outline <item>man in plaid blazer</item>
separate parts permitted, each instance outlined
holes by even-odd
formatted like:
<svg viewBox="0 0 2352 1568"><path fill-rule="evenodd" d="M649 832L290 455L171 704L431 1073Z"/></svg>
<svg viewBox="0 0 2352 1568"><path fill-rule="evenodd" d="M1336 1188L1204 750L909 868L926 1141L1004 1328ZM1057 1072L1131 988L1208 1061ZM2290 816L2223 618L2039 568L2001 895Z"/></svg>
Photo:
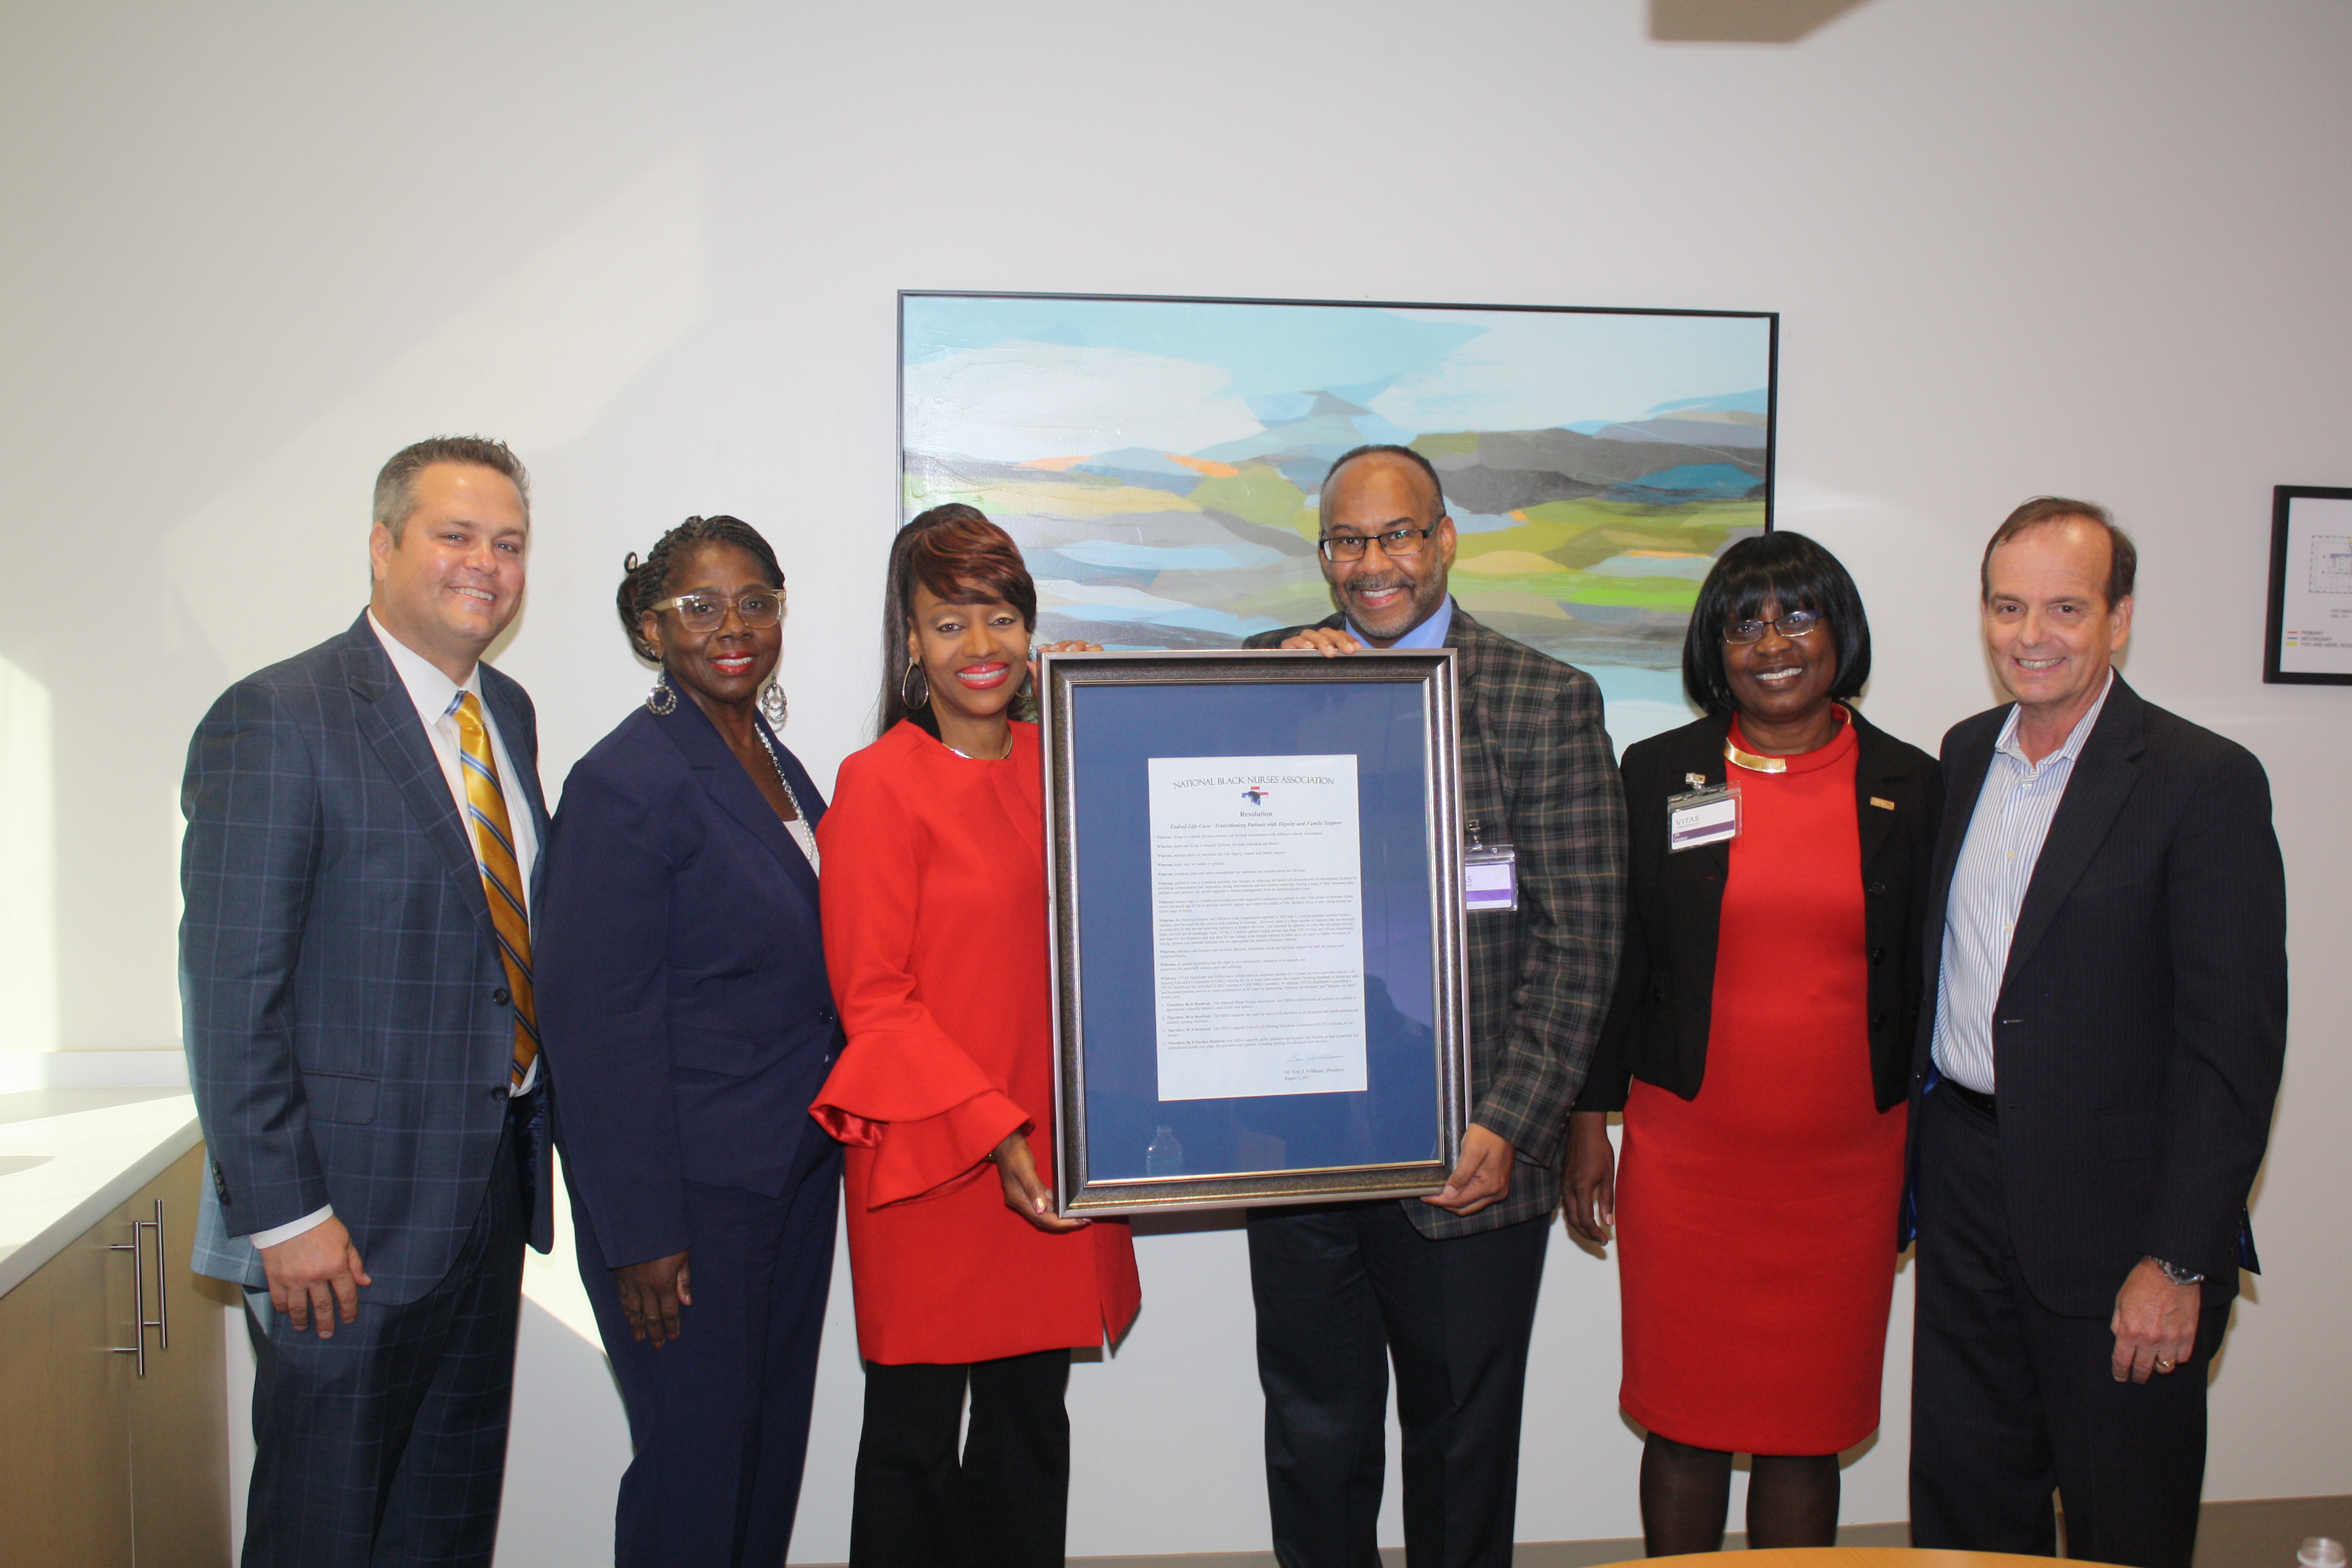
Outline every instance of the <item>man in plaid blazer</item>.
<svg viewBox="0 0 2352 1568"><path fill-rule="evenodd" d="M503 445L454 437L416 444L388 462L376 485L370 608L342 635L238 682L217 700L193 737L185 775L181 968L186 1050L213 1173L198 1218L195 1268L246 1287L257 1356L246 1566L488 1563L497 1531L526 1237L543 1252L551 1240L544 1084L523 1038L531 1022L527 936L511 968L491 910L486 865L524 902L547 821L537 774L533 708L520 687L478 660L520 607L529 528L524 471ZM468 771L496 778L469 795Z"/></svg>
<svg viewBox="0 0 2352 1568"><path fill-rule="evenodd" d="M1372 647L1454 647L1461 691L1463 817L1483 842L1515 847L1518 909L1470 913L1466 953L1472 1104L1461 1159L1444 1191L1429 1198L1253 1210L1248 1224L1274 1545L1284 1568L1371 1568L1382 1479L1389 1362L1393 1354L1401 1416L1407 1561L1414 1568L1508 1568L1512 1554L1521 1410L1528 1342L1552 1215L1566 1120L1593 1049L1617 967L1624 863L1622 800L1597 688L1589 676L1479 625L1446 591L1456 537L1434 469L1412 448L1375 445L1342 455L1321 488L1319 554L1339 613L1317 625L1255 636L1248 646L1318 649L1332 657Z"/></svg>

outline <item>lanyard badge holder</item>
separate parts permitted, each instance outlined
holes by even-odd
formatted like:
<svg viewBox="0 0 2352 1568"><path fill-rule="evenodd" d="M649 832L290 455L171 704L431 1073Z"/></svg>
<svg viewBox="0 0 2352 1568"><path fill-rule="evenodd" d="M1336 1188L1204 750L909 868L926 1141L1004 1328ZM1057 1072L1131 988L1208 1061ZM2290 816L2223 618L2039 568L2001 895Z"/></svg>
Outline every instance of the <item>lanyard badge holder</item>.
<svg viewBox="0 0 2352 1568"><path fill-rule="evenodd" d="M1736 838L1742 829L1739 787L1727 783L1708 787L1702 774L1685 774L1692 789L1668 797L1668 852L1674 853Z"/></svg>
<svg viewBox="0 0 2352 1568"><path fill-rule="evenodd" d="M1479 821L1474 818L1466 823L1471 840L1464 850L1462 867L1465 910L1470 913L1515 911L1518 907L1516 881L1516 847L1505 841L1488 845L1482 841Z"/></svg>

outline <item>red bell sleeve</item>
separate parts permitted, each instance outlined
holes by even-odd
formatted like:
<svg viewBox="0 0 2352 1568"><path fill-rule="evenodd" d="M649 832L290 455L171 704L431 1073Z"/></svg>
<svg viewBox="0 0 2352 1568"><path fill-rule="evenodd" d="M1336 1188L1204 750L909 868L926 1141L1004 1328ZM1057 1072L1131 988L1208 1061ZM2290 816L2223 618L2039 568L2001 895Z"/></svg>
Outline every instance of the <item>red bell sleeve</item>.
<svg viewBox="0 0 2352 1568"><path fill-rule="evenodd" d="M816 828L824 866L821 908L828 974L848 1042L810 1111L835 1140L876 1151L867 1197L870 1208L931 1197L960 1188L982 1172L987 1155L1009 1134L1034 1121L937 1020L923 999L916 973L918 870L928 829L899 794L908 783L861 753L845 764L834 801Z"/></svg>

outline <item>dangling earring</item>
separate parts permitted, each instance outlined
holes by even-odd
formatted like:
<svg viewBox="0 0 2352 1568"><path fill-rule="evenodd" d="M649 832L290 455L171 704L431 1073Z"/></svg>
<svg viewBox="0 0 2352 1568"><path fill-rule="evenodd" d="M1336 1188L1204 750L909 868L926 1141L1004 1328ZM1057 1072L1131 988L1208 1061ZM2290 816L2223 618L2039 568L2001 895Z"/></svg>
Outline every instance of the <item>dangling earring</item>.
<svg viewBox="0 0 2352 1568"><path fill-rule="evenodd" d="M779 730L784 726L788 713L788 699L778 683L772 677L764 689L759 700L759 707L772 730Z"/></svg>
<svg viewBox="0 0 2352 1568"><path fill-rule="evenodd" d="M647 710L656 716L666 716L675 710L677 701L677 692L667 684L666 668L657 673L656 681L645 699L645 705Z"/></svg>
<svg viewBox="0 0 2352 1568"><path fill-rule="evenodd" d="M1010 716L1024 722L1037 722L1039 718L1039 708L1034 678L1025 678L1010 706Z"/></svg>
<svg viewBox="0 0 2352 1568"><path fill-rule="evenodd" d="M902 674L898 691L904 706L910 711L927 706L930 694L927 677L917 664L910 662ZM910 675L922 680L922 695L919 698L910 695L908 689L908 679Z"/></svg>

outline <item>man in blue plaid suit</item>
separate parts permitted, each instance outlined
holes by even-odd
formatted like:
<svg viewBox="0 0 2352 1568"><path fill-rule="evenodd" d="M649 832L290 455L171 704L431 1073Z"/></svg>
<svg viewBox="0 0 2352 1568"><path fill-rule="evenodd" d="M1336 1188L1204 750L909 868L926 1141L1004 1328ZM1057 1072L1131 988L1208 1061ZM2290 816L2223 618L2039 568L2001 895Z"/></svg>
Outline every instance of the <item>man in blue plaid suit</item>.
<svg viewBox="0 0 2352 1568"><path fill-rule="evenodd" d="M1394 1357L1402 1446L1406 1552L1412 1568L1508 1568L1512 1555L1521 1412L1529 1336L1552 1215L1567 1114L1583 1079L1617 968L1624 858L1622 799L1596 685L1590 677L1480 625L1447 594L1456 537L1434 468L1411 447L1374 446L1342 455L1321 487L1319 554L1339 613L1318 624L1253 637L1249 646L1314 648L1335 657L1370 647L1455 648L1461 696L1463 816L1486 844L1515 847L1517 908L1470 913L1466 959L1472 1099L1461 1158L1445 1188L1430 1198L1253 1210L1248 1224L1274 1546L1283 1568L1376 1568L1390 1358Z"/></svg>
<svg viewBox="0 0 2352 1568"><path fill-rule="evenodd" d="M478 661L520 607L529 536L527 476L503 444L444 437L408 447L387 464L375 487L370 608L344 634L239 681L217 700L193 737L185 774L181 964L185 1047L214 1176L199 1214L195 1268L246 1287L257 1359L246 1565L488 1563L497 1531L526 1236L543 1252L551 1242L545 1091L535 1058L525 900L547 821L537 773L533 707L520 686Z"/></svg>

